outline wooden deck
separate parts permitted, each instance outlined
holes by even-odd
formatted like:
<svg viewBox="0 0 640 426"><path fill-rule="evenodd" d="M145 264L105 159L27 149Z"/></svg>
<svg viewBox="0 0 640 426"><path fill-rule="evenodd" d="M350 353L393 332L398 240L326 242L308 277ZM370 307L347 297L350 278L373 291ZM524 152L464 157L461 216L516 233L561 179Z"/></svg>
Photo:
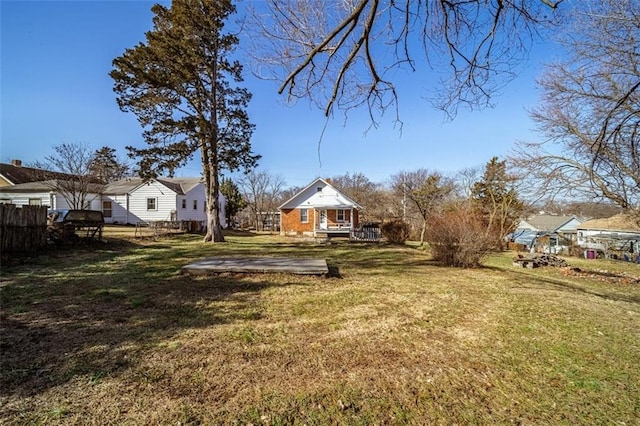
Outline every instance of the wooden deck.
<svg viewBox="0 0 640 426"><path fill-rule="evenodd" d="M200 275L215 274L228 272L237 273L285 273L301 275L327 275L329 270L325 259L283 258L249 257L239 258L228 258L220 257L218 258L209 258L203 259L185 266L181 270L182 274Z"/></svg>

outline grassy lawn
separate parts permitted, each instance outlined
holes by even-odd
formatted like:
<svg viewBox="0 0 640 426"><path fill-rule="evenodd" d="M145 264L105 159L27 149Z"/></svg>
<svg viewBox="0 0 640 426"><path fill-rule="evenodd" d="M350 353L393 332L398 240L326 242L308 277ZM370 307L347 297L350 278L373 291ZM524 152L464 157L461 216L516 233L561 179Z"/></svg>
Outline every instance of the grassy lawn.
<svg viewBox="0 0 640 426"><path fill-rule="evenodd" d="M109 243L43 253L1 265L0 424L19 424L289 424L626 424L640 424L640 266L611 261L567 259L580 270L564 268L516 269L511 266L512 253L495 255L482 270L445 269L430 261L428 253L415 247L340 243L321 245L273 236L229 235L227 244L202 244L198 236L178 235L157 239L131 239L132 233L110 228L106 233ZM285 275L224 275L204 277L180 276L180 267L200 257L254 255L326 258L334 277L322 278Z"/></svg>

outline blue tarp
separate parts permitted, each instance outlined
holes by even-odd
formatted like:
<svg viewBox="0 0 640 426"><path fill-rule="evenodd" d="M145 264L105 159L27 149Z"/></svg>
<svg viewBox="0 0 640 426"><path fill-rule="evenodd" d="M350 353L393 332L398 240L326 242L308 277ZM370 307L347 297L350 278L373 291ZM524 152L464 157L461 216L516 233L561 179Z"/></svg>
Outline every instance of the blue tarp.
<svg viewBox="0 0 640 426"><path fill-rule="evenodd" d="M518 229L511 234L507 237L509 240L514 242L518 244L524 244L528 249L532 247L535 241L538 236L543 235L539 231Z"/></svg>

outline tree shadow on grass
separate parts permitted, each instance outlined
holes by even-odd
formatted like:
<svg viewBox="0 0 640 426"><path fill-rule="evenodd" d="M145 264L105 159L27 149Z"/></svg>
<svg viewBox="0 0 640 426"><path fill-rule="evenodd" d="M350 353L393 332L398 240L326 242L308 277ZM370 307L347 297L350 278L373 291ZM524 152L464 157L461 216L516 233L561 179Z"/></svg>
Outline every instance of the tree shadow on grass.
<svg viewBox="0 0 640 426"><path fill-rule="evenodd" d="M594 290L585 284L573 283L565 279L551 277L540 275L536 275L518 269L508 270L504 268L492 266L485 266L484 269L492 270L509 273L515 276L519 280L525 280L532 283L540 283L562 291L568 291L576 293L580 293L592 296L596 296L607 300L625 302L629 303L640 304L640 296L626 294L617 293L611 283L611 291L606 291L606 289L598 290Z"/></svg>
<svg viewBox="0 0 640 426"><path fill-rule="evenodd" d="M145 351L171 339L185 329L212 328L227 324L261 319L260 293L269 287L289 285L284 280L271 282L262 278L236 276L193 278L175 274L172 266L154 264L164 258L152 256L163 249L148 251L137 260L113 266L108 264L126 251L136 253L138 248L131 246L125 249L109 252L74 251L68 255L81 261L70 260L40 269L36 264L29 273L14 272L4 275L0 294L2 306L0 326L0 396L31 396L76 379L91 381L107 376L114 377L135 366L145 357Z"/></svg>

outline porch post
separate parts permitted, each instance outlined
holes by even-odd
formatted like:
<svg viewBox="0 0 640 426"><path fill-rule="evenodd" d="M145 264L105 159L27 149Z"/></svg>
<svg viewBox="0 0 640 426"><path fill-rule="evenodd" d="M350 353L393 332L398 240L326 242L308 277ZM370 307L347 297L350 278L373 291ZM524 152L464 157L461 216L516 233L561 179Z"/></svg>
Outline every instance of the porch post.
<svg viewBox="0 0 640 426"><path fill-rule="evenodd" d="M355 230L355 226L353 212L353 207L351 207L350 210L350 230Z"/></svg>

